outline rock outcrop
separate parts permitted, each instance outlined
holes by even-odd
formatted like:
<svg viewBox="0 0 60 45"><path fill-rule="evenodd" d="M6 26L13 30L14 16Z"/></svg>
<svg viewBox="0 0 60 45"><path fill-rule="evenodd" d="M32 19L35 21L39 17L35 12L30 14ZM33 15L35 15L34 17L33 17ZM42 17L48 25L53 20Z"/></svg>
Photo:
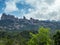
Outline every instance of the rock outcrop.
<svg viewBox="0 0 60 45"><path fill-rule="evenodd" d="M41 21L31 18L29 19L31 20L26 19L25 15L24 17L23 15L23 19L16 18L15 16L8 14L7 16L4 12L1 17L0 24L0 29L5 30L19 30L19 31L23 30L21 31L26 30L38 30L40 26L41 27L42 26L50 28L53 30L60 29L60 22L57 22L53 21L55 22L49 21Z"/></svg>

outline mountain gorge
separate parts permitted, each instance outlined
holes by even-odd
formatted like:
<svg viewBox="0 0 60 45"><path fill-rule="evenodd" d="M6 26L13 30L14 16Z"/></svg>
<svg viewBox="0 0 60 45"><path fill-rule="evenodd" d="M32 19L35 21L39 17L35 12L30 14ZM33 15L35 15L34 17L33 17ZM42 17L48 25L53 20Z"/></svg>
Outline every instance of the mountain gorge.
<svg viewBox="0 0 60 45"><path fill-rule="evenodd" d="M39 28L39 27L43 26L44 27L51 28L53 30L59 30L60 28L60 22L52 21L46 20L44 21L31 18L29 20L25 18L27 17L23 16L23 18L19 18L21 19L15 17L15 16L8 14L8 15L4 13L3 13L1 17L0 24L0 28L1 30L5 30L16 31L17 30L18 31L31 30L37 31Z"/></svg>

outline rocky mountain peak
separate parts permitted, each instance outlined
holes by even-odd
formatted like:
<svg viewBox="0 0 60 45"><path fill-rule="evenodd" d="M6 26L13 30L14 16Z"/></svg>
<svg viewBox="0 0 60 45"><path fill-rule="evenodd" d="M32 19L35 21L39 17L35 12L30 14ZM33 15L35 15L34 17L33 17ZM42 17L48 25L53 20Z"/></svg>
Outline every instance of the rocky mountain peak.
<svg viewBox="0 0 60 45"><path fill-rule="evenodd" d="M4 13L3 13L1 17L1 20L15 20L16 18L12 15L8 14L8 15Z"/></svg>
<svg viewBox="0 0 60 45"><path fill-rule="evenodd" d="M0 29L11 30L36 30L40 27L42 26L47 27L49 27L54 30L55 29L60 29L60 21L59 23L57 22L44 21L41 21L36 19L30 18L30 20L26 19L25 15L24 17L23 15L23 19L16 18L15 16L8 14L8 15L4 13L3 13L1 17L0 24Z"/></svg>

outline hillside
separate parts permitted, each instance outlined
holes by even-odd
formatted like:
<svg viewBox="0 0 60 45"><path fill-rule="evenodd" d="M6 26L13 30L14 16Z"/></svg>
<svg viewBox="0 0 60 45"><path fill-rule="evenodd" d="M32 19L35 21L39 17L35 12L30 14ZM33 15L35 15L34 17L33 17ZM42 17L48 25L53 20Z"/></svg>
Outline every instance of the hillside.
<svg viewBox="0 0 60 45"><path fill-rule="evenodd" d="M3 30L12 30L10 31L16 30L20 31L27 30L38 30L40 26L41 28L41 26L51 28L53 30L57 30L55 29L59 30L60 28L60 22L50 21L46 21L48 20L43 21L31 18L29 19L31 20L26 19L26 17L24 15L22 19L16 18L15 16L8 14L8 15L4 13L3 13L1 17L0 24L0 29Z"/></svg>

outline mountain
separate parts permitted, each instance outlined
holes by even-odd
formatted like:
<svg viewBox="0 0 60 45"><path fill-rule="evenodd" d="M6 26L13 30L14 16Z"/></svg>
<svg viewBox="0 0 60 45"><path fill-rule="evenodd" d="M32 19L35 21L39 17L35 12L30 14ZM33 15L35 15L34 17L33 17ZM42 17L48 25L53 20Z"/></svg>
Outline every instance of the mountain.
<svg viewBox="0 0 60 45"><path fill-rule="evenodd" d="M60 22L52 21L47 20L43 21L31 18L29 19L31 20L26 19L26 17L24 15L22 19L16 18L15 16L8 14L8 15L4 13L3 13L1 17L0 24L0 28L1 30L5 30L16 31L16 30L19 31L29 30L33 30L37 31L39 28L40 27L42 26L47 28L51 28L53 30L59 30L60 28Z"/></svg>

